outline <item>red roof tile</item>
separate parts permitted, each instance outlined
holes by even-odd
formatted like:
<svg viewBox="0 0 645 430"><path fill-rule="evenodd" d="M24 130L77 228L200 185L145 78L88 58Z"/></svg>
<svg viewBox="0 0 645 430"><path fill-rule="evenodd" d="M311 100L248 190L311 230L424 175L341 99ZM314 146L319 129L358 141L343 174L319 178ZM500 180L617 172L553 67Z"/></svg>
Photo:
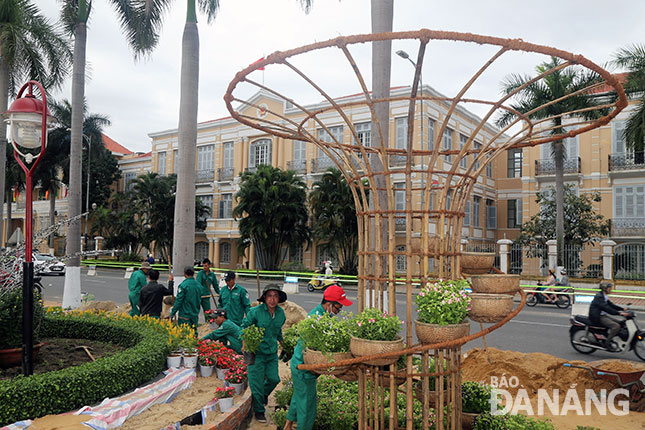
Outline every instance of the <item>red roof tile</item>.
<svg viewBox="0 0 645 430"><path fill-rule="evenodd" d="M113 153L121 155L126 155L134 153L118 143L105 134L102 134L102 139L105 147Z"/></svg>

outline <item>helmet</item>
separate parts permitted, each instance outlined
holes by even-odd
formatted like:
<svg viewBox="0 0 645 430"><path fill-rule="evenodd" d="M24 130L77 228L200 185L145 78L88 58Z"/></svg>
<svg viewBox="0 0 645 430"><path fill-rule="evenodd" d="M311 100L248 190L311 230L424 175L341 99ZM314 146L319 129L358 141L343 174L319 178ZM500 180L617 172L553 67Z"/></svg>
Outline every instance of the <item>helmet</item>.
<svg viewBox="0 0 645 430"><path fill-rule="evenodd" d="M599 288L604 291L608 289L613 287L613 283L607 281L603 281L599 283Z"/></svg>

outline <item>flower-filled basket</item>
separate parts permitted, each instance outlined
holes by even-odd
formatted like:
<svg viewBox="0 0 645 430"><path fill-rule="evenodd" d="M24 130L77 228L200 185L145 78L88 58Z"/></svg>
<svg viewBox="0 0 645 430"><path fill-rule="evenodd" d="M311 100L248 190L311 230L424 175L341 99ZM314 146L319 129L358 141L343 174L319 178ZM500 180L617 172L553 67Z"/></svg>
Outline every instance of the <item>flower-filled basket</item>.
<svg viewBox="0 0 645 430"><path fill-rule="evenodd" d="M404 345L403 339L398 336L402 323L400 319L387 313L375 308L367 308L348 322L352 335L350 339L350 352L356 357L368 356L397 351L403 349ZM393 364L398 360L398 356L371 359L364 362L365 364L382 366Z"/></svg>
<svg viewBox="0 0 645 430"><path fill-rule="evenodd" d="M441 280L426 284L415 298L418 313L418 317L415 323L415 329L418 340L423 344L434 344L449 341L468 336L470 328L470 322L467 318L470 302L470 298L466 293L465 288L469 286L468 281Z"/></svg>
<svg viewBox="0 0 645 430"><path fill-rule="evenodd" d="M303 342L305 349L303 353L303 360L305 364L331 364L340 361L352 358L349 348L350 342L350 334L347 322L328 315L310 315L299 323L297 330ZM312 371L319 374L329 374L338 375L343 373L347 370L347 366L336 367L323 368Z"/></svg>

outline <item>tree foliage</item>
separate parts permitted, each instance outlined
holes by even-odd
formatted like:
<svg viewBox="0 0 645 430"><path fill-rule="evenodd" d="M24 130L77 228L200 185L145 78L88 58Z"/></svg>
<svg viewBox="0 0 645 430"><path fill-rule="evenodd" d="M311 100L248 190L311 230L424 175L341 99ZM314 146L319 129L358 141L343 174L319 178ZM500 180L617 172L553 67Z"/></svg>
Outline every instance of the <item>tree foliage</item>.
<svg viewBox="0 0 645 430"><path fill-rule="evenodd" d="M624 131L624 135L627 148L632 149L638 153L637 158L643 163L643 153L645 150L645 44L636 44L619 50L614 56L614 62L615 64L628 70L628 78L625 84L625 89L628 94L640 95L640 99L636 107L631 113L627 121Z"/></svg>
<svg viewBox="0 0 645 430"><path fill-rule="evenodd" d="M312 191L309 197L309 201L313 217L312 231L314 238L321 242L318 246L339 256L340 272L344 274L356 274L358 265L357 251L358 247L358 223L354 199L350 187L342 173L337 168L329 168L318 182L314 182Z"/></svg>
<svg viewBox="0 0 645 430"><path fill-rule="evenodd" d="M566 185L564 190L565 200L565 210L564 214L565 228L564 245L582 246L587 243L599 241L610 232L610 221L595 211L593 204L601 201L601 195L597 192L577 196L572 186ZM556 207L554 195L551 189L543 192L536 193L536 201L540 206L540 211L531 217L529 221L522 224L520 234L516 242L525 245L538 245L545 248L547 240L555 239L555 217Z"/></svg>
<svg viewBox="0 0 645 430"><path fill-rule="evenodd" d="M284 260L283 246L288 246L293 252L297 247L310 242L310 230L307 224L308 218L306 203L306 186L293 171L286 171L267 165L259 165L256 172L246 171L241 174L240 190L235 195L237 205L233 210L233 217L238 220L241 237L239 249L242 254L252 243L255 247L258 267L267 270L276 270Z"/></svg>

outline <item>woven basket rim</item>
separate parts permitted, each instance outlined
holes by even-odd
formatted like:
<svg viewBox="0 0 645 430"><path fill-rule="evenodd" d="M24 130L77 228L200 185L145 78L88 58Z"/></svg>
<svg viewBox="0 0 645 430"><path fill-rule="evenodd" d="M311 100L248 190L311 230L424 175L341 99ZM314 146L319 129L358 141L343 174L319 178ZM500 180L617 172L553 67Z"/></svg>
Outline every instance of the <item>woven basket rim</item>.
<svg viewBox="0 0 645 430"><path fill-rule="evenodd" d="M520 275L514 274L475 274L471 276L471 278L475 278L496 279L501 279L505 278L516 279L520 279Z"/></svg>
<svg viewBox="0 0 645 430"><path fill-rule="evenodd" d="M474 292L468 295L471 297L471 301L472 299L485 300L506 300L513 299L513 295L509 294L493 293L476 293Z"/></svg>
<svg viewBox="0 0 645 430"><path fill-rule="evenodd" d="M423 326L434 327L451 327L449 326L455 327L468 325L469 326L471 322L469 318L467 316L462 322L454 324L438 324L428 323L422 322L418 320L415 320L415 324L417 323Z"/></svg>
<svg viewBox="0 0 645 430"><path fill-rule="evenodd" d="M361 338L351 335L350 334L350 339L355 339L361 341L373 343L390 344L403 343L404 339L402 337L398 336L395 340L389 341L373 340Z"/></svg>

